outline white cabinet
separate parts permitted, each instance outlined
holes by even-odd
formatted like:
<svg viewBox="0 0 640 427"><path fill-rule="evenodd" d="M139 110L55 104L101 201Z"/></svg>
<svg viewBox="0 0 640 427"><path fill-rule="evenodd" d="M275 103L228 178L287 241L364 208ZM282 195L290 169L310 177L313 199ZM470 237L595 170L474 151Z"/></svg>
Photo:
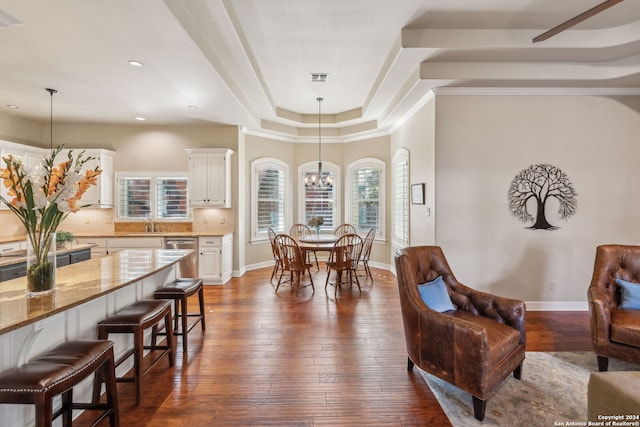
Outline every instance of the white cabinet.
<svg viewBox="0 0 640 427"><path fill-rule="evenodd" d="M81 197L80 205L88 205L93 208L108 208L113 207L114 200L113 198L114 190L113 186L114 180L114 151L102 149L64 149L57 155L56 162L62 162L67 156L69 151L72 150L75 158L80 152L84 151L83 158L90 157L94 158L86 162L82 170L93 169L97 166L103 171L97 178L97 185L89 187L85 194Z"/></svg>
<svg viewBox="0 0 640 427"><path fill-rule="evenodd" d="M217 285L226 283L231 278L232 268L232 244L233 234L228 234L223 236L199 237L199 257L198 261L199 267L199 275L205 284L212 284Z"/></svg>
<svg viewBox="0 0 640 427"><path fill-rule="evenodd" d="M104 238L80 237L76 240L81 244L89 244L96 245L91 248L92 258L93 258L119 252L128 249L159 249L163 247L163 237L122 237Z"/></svg>
<svg viewBox="0 0 640 427"><path fill-rule="evenodd" d="M119 252L128 249L161 249L163 246L163 237L118 237L116 238L111 238L107 239L107 250L108 254Z"/></svg>
<svg viewBox="0 0 640 427"><path fill-rule="evenodd" d="M231 207L231 176L230 161L233 151L229 149L187 149L189 160L189 191L190 203L192 207Z"/></svg>
<svg viewBox="0 0 640 427"><path fill-rule="evenodd" d="M49 154L49 150L43 149L5 141L0 141L0 158L7 156L10 154L21 158L24 165L30 168L33 168L39 165L45 156ZM0 183L0 195L4 198L9 201L12 199L8 197L8 192L9 190ZM0 203L0 209L8 210L8 207L4 203ZM2 160L0 163L0 168L6 168L6 163Z"/></svg>
<svg viewBox="0 0 640 427"><path fill-rule="evenodd" d="M13 242L0 244L0 257L8 253L14 252L26 249L26 241L19 241L21 242L15 241L17 242Z"/></svg>
<svg viewBox="0 0 640 427"><path fill-rule="evenodd" d="M101 257L107 255L107 238L96 238L78 237L76 239L79 244L88 244L93 245L91 248L91 254L92 258Z"/></svg>

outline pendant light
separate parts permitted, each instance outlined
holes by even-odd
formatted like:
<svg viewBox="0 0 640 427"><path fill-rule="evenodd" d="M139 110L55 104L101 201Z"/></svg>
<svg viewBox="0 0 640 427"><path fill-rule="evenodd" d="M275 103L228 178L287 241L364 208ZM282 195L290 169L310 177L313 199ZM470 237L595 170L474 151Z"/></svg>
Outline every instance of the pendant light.
<svg viewBox="0 0 640 427"><path fill-rule="evenodd" d="M324 176L322 170L322 147L321 124L321 105L323 98L319 97L316 99L318 102L318 170L317 175L312 175L308 178L309 179L305 178L305 186L308 188L321 190L332 186L332 182L331 178L327 173L327 176Z"/></svg>
<svg viewBox="0 0 640 427"><path fill-rule="evenodd" d="M50 145L50 149L52 153L54 149L53 144L53 95L58 92L57 91L57 90L50 88L46 88L45 90L50 93Z"/></svg>

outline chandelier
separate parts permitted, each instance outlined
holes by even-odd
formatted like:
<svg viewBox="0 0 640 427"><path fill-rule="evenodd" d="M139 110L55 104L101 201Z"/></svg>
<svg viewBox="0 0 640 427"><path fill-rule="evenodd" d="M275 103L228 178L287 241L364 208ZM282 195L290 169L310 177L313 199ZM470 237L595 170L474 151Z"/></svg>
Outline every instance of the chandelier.
<svg viewBox="0 0 640 427"><path fill-rule="evenodd" d="M314 174L309 177L305 177L305 187L312 189L316 189L321 190L333 186L333 181L329 173L323 175L322 166L322 148L321 125L321 103L324 99L319 96L316 100L318 101L318 169L317 174Z"/></svg>

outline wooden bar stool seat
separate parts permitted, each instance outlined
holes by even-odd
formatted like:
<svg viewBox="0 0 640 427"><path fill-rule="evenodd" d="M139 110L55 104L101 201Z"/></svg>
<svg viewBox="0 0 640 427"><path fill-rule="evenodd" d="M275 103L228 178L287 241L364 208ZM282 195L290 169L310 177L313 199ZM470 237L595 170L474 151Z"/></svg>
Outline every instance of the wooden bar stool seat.
<svg viewBox="0 0 640 427"><path fill-rule="evenodd" d="M63 426L72 426L72 409L95 410L103 411L94 424L99 423L108 416L112 427L119 426L119 419L114 360L113 342L101 340L70 340L63 343L19 367L0 374L0 403L17 404L34 404L36 408L35 415L35 423L37 427L51 426L54 419L63 414ZM73 387L93 373L106 383L106 403L101 403L95 399L90 403L73 402ZM62 395L62 406L53 412L53 398L58 395Z"/></svg>
<svg viewBox="0 0 640 427"><path fill-rule="evenodd" d="M165 286L156 290L154 295L156 299L170 300L174 300L174 335L182 337L183 353L187 353L187 333L191 331L199 322L203 332L205 329L205 317L203 287L203 281L199 278L178 278ZM188 313L187 302L188 298L196 294L198 295L199 303L199 313ZM195 321L189 324L188 320L189 316L195 318ZM180 326L177 324L180 317ZM164 333L158 333L158 335L164 335Z"/></svg>
<svg viewBox="0 0 640 427"><path fill-rule="evenodd" d="M126 333L133 334L134 346L117 359L115 363L116 367L133 355L134 361L134 369L133 376L116 377L116 382L134 382L136 386L136 404L140 403L142 396L142 378L166 355L169 361L169 365L173 368L175 353L174 346L171 307L171 303L167 301L153 300L140 300L126 307L98 323L98 339L107 339L110 334ZM143 373L142 368L143 352L147 349L154 351L161 351L157 356L153 354L154 358L150 366ZM166 345L156 345L156 337L160 322L164 319L164 326L168 331ZM152 326L152 336L151 345L144 345L144 331ZM94 388L94 395L98 392Z"/></svg>

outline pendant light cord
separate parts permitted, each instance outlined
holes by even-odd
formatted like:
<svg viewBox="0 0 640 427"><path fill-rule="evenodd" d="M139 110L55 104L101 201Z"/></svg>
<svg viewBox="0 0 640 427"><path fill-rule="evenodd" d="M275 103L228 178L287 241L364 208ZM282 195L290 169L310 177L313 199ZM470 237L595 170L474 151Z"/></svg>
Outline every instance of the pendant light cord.
<svg viewBox="0 0 640 427"><path fill-rule="evenodd" d="M318 104L318 132L319 142L318 147L319 145L318 152L319 150L318 159L319 163L321 164L321 103L324 99L320 97L317 98ZM319 177L320 180L323 177Z"/></svg>
<svg viewBox="0 0 640 427"><path fill-rule="evenodd" d="M57 90L50 88L46 88L46 89L50 94L50 149L52 153L53 151L53 95L58 92L57 91Z"/></svg>

